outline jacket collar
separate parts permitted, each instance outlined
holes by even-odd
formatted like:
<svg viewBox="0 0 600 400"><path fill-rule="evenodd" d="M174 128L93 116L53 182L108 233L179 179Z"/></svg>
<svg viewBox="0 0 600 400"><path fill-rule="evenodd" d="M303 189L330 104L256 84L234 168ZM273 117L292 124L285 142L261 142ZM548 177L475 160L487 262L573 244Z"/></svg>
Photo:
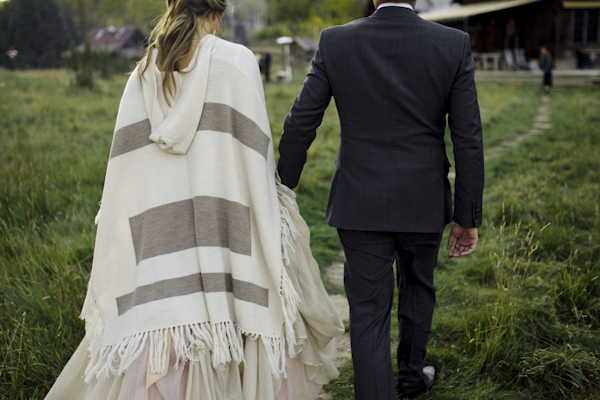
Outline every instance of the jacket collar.
<svg viewBox="0 0 600 400"><path fill-rule="evenodd" d="M369 18L400 18L413 17L417 15L414 11L407 8L401 7L384 7L376 10Z"/></svg>

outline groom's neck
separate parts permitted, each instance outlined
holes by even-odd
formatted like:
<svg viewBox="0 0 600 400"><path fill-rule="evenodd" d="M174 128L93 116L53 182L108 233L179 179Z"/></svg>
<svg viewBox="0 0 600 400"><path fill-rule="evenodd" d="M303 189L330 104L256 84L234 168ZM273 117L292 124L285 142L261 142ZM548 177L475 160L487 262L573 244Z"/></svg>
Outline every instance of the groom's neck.
<svg viewBox="0 0 600 400"><path fill-rule="evenodd" d="M384 0L372 0L376 10L381 4L388 3L403 3L410 4L413 8L414 9L416 4L416 0L412 1L402 1Z"/></svg>

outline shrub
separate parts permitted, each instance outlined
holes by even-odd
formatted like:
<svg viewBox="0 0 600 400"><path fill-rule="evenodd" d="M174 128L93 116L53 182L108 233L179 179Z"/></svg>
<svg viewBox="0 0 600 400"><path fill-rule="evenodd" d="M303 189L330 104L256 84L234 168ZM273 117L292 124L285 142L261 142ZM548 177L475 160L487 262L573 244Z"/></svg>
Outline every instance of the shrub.
<svg viewBox="0 0 600 400"><path fill-rule="evenodd" d="M66 68L73 70L75 73L75 82L76 86L90 88L94 87L94 75L96 74L105 79L114 74L128 71L132 68L131 62L127 57L121 54L112 54L106 50L96 49L92 49L90 43L86 40L81 51L72 44L69 54L65 58L64 62Z"/></svg>

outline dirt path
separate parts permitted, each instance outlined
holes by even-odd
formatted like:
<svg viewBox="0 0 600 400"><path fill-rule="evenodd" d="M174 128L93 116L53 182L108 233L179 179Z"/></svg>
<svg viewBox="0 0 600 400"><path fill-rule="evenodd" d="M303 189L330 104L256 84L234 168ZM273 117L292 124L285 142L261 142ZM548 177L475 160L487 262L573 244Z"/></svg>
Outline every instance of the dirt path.
<svg viewBox="0 0 600 400"><path fill-rule="evenodd" d="M550 95L543 95L541 99L541 103L538 108L532 127L525 133L518 136L513 141L505 141L495 146L485 150L484 156L486 160L494 159L503 155L507 149L518 147L522 142L534 137L542 134L547 130L552 128L549 105L550 99ZM454 170L451 170L448 176L450 178L455 178L456 174Z"/></svg>
<svg viewBox="0 0 600 400"><path fill-rule="evenodd" d="M487 160L502 156L508 149L517 147L523 142L529 139L542 134L547 130L552 128L549 105L550 99L549 95L543 95L531 128L525 133L516 137L514 140L502 142L498 145L485 150L484 158ZM347 332L337 339L337 351L335 363L338 367L351 357L350 339L349 332ZM345 322L349 321L349 307L347 299L345 295L330 295L331 299ZM343 286L343 277L344 267L342 263L334 263L328 267L327 275L331 282ZM331 400L332 396L328 393L322 390L316 400ZM451 170L449 174L449 178L456 178L455 171Z"/></svg>
<svg viewBox="0 0 600 400"><path fill-rule="evenodd" d="M336 358L334 361L338 367L351 358L350 337L348 330L340 337L336 338ZM345 295L330 295L331 300L336 307L342 318L345 322L349 321L349 307L347 299ZM330 281L336 284L343 286L344 267L342 263L334 263L328 267L327 275ZM330 400L334 398L330 394L323 390L322 390L316 400Z"/></svg>
<svg viewBox="0 0 600 400"><path fill-rule="evenodd" d="M349 332L345 332L341 337L337 338L336 347L336 356L335 363L338 367L351 357L350 339ZM331 300L336 307L346 325L349 320L349 306L347 298L345 295L330 295ZM341 263L334 263L328 268L327 275L330 281L338 285L343 286L344 265Z"/></svg>

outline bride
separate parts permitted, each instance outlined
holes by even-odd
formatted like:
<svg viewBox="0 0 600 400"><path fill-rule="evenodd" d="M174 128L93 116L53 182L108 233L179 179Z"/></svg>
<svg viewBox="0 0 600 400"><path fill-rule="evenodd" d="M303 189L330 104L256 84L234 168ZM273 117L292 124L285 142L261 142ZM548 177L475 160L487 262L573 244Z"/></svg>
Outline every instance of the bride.
<svg viewBox="0 0 600 400"><path fill-rule="evenodd" d="M96 220L98 226L92 271L82 314L86 324L86 336L45 399L159 400L226 399L254 400L315 399L322 385L338 375L330 357L335 345L333 338L343 333L343 325L320 280L319 269L309 250L309 229L299 214L293 191L276 181L273 145L259 70L254 55L247 49L215 37L227 5L226 0L167 0L167 10L152 33L147 53L129 79L120 106L106 176L101 209Z"/></svg>

